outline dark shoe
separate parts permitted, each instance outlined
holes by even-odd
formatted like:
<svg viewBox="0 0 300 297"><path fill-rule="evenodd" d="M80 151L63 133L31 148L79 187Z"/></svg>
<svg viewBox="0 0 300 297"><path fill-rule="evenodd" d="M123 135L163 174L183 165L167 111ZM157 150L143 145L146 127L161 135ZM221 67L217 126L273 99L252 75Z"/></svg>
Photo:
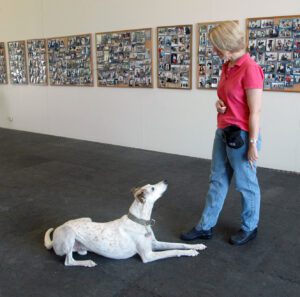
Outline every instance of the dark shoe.
<svg viewBox="0 0 300 297"><path fill-rule="evenodd" d="M208 230L196 230L196 228L193 228L193 229L187 232L183 233L180 235L180 239L185 241L189 241L197 239L211 239L212 237L212 228Z"/></svg>
<svg viewBox="0 0 300 297"><path fill-rule="evenodd" d="M257 228L256 228L252 231L250 231L248 232L241 229L239 230L237 234L231 236L229 240L229 243L233 245L241 245L245 244L249 241L253 239L257 236Z"/></svg>

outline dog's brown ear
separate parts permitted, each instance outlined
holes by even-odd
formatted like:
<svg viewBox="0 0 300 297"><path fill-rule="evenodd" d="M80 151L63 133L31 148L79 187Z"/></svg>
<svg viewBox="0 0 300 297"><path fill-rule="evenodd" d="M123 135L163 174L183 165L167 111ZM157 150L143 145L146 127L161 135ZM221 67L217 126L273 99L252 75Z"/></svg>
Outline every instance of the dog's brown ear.
<svg viewBox="0 0 300 297"><path fill-rule="evenodd" d="M137 193L135 196L136 199L140 202L144 204L145 202L144 191L140 191L142 192Z"/></svg>

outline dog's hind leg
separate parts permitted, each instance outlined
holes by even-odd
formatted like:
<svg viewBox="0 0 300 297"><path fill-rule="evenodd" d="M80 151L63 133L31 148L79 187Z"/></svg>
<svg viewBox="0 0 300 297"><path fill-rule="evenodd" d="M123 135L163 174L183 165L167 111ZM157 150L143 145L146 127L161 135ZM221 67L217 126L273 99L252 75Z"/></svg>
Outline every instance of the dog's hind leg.
<svg viewBox="0 0 300 297"><path fill-rule="evenodd" d="M54 231L53 238L53 248L56 254L61 256L66 255L64 264L67 266L77 266L92 267L96 266L96 263L91 260L75 260L73 257L73 252L76 240L76 235L72 228L66 225L64 225L59 227Z"/></svg>
<svg viewBox="0 0 300 297"><path fill-rule="evenodd" d="M72 251L66 255L65 262L64 261L65 266L80 266L89 267L93 267L97 265L94 261L90 260L76 260L73 258L73 254Z"/></svg>

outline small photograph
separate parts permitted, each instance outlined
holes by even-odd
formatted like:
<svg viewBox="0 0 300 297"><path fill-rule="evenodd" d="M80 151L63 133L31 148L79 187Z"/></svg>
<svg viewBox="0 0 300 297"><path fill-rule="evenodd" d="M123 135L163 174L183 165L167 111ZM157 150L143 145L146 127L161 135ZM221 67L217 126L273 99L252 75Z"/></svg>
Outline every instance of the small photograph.
<svg viewBox="0 0 300 297"><path fill-rule="evenodd" d="M265 30L256 30L256 38L265 38L267 34L267 31Z"/></svg>
<svg viewBox="0 0 300 297"><path fill-rule="evenodd" d="M275 50L275 39L267 39L266 44L266 51L271 52Z"/></svg>
<svg viewBox="0 0 300 297"><path fill-rule="evenodd" d="M177 57L177 53L172 53L171 56L171 64L177 64L178 62Z"/></svg>
<svg viewBox="0 0 300 297"><path fill-rule="evenodd" d="M257 63L261 65L264 65L265 63L265 52L258 52L256 57L257 59Z"/></svg>
<svg viewBox="0 0 300 297"><path fill-rule="evenodd" d="M293 21L292 30L295 31L300 31L300 18L294 18Z"/></svg>
<svg viewBox="0 0 300 297"><path fill-rule="evenodd" d="M249 33L249 39L256 39L257 38L256 34L256 30L250 30Z"/></svg>
<svg viewBox="0 0 300 297"><path fill-rule="evenodd" d="M266 72L274 72L276 68L276 66L277 66L275 62L268 62L270 63L266 64Z"/></svg>
<svg viewBox="0 0 300 297"><path fill-rule="evenodd" d="M293 19L280 19L279 26L279 28L288 29L292 29L293 25Z"/></svg>
<svg viewBox="0 0 300 297"><path fill-rule="evenodd" d="M284 82L280 83L279 83L275 82L277 83L272 83L272 89L274 89L283 90L285 86L285 83Z"/></svg>
<svg viewBox="0 0 300 297"><path fill-rule="evenodd" d="M199 74L200 76L205 75L206 71L206 67L205 64L199 64Z"/></svg>
<svg viewBox="0 0 300 297"><path fill-rule="evenodd" d="M264 89L271 89L272 87L272 82L268 81L265 80L264 83Z"/></svg>
<svg viewBox="0 0 300 297"><path fill-rule="evenodd" d="M298 59L294 61L294 67L296 68L300 68L300 59Z"/></svg>
<svg viewBox="0 0 300 297"><path fill-rule="evenodd" d="M281 61L291 61L293 56L291 52L284 52L282 53L278 53L279 57L278 55L278 60Z"/></svg>
<svg viewBox="0 0 300 297"><path fill-rule="evenodd" d="M284 51L292 51L293 49L293 39L284 39Z"/></svg>
<svg viewBox="0 0 300 297"><path fill-rule="evenodd" d="M201 31L200 36L199 44L203 46L207 45L207 34L206 32L202 32Z"/></svg>
<svg viewBox="0 0 300 297"><path fill-rule="evenodd" d="M249 51L253 52L254 51L256 50L257 44L257 40L255 39L251 40L249 40Z"/></svg>
<svg viewBox="0 0 300 297"><path fill-rule="evenodd" d="M275 26L271 28L267 28L266 31L265 37L274 38L278 37L279 33L279 29L278 26Z"/></svg>
<svg viewBox="0 0 300 297"><path fill-rule="evenodd" d="M277 61L278 57L278 53L276 52L266 52L265 55L265 61L268 62L273 61Z"/></svg>
<svg viewBox="0 0 300 297"><path fill-rule="evenodd" d="M217 88L219 81L219 77L213 76L211 78L211 87L213 88Z"/></svg>
<svg viewBox="0 0 300 297"><path fill-rule="evenodd" d="M249 28L253 29L257 28L261 28L261 20L250 20L249 23Z"/></svg>
<svg viewBox="0 0 300 297"><path fill-rule="evenodd" d="M276 39L275 44L275 49L276 51L280 51L284 50L284 39Z"/></svg>
<svg viewBox="0 0 300 297"><path fill-rule="evenodd" d="M293 36L293 32L289 29L280 29L279 32L279 37L289 38Z"/></svg>
<svg viewBox="0 0 300 297"><path fill-rule="evenodd" d="M213 71L212 60L206 60L205 68L206 70L206 75L207 75L211 76L213 73Z"/></svg>
<svg viewBox="0 0 300 297"><path fill-rule="evenodd" d="M275 82L275 80L276 74L272 73L269 73L265 74L265 81L268 82Z"/></svg>
<svg viewBox="0 0 300 297"><path fill-rule="evenodd" d="M294 67L292 63L288 62L285 66L286 66L286 75L292 75L293 73L293 67ZM299 66L298 67L300 67L300 63ZM297 67L296 65L294 66Z"/></svg>
<svg viewBox="0 0 300 297"><path fill-rule="evenodd" d="M201 88L205 88L205 76L199 76L198 81L198 87Z"/></svg>
<svg viewBox="0 0 300 297"><path fill-rule="evenodd" d="M293 70L293 74L296 75L300 75L300 68L294 68Z"/></svg>
<svg viewBox="0 0 300 297"><path fill-rule="evenodd" d="M259 53L262 53L266 51L266 40L264 39L260 39L258 40L257 41L257 46L256 48Z"/></svg>
<svg viewBox="0 0 300 297"><path fill-rule="evenodd" d="M294 51L293 55L293 59L300 59L300 50L298 51Z"/></svg>
<svg viewBox="0 0 300 297"><path fill-rule="evenodd" d="M293 78L294 84L300 84L300 75L294 75Z"/></svg>
<svg viewBox="0 0 300 297"><path fill-rule="evenodd" d="M285 63L279 62L277 64L277 68L276 70L277 74L285 74L286 68L286 67Z"/></svg>
<svg viewBox="0 0 300 297"><path fill-rule="evenodd" d="M293 50L296 51L300 51L300 38L298 38L294 40Z"/></svg>
<svg viewBox="0 0 300 297"><path fill-rule="evenodd" d="M285 87L290 88L294 86L294 77L291 75L286 75L285 78Z"/></svg>
<svg viewBox="0 0 300 297"><path fill-rule="evenodd" d="M269 28L274 26L274 20L272 19L264 19L266 20L261 20L261 28Z"/></svg>

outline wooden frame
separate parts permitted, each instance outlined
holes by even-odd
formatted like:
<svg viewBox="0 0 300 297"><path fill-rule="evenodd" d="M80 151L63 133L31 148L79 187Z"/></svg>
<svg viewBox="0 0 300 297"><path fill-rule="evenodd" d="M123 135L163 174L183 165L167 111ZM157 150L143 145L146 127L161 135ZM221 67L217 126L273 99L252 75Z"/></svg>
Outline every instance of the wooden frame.
<svg viewBox="0 0 300 297"><path fill-rule="evenodd" d="M94 84L92 55L92 34L79 34L81 35L76 35L48 38L47 40L49 81L51 86L69 86L92 87Z"/></svg>
<svg viewBox="0 0 300 297"><path fill-rule="evenodd" d="M97 33L95 35L96 58L97 70L97 87L118 87L125 88L129 87L140 88L153 88L153 75L152 28L144 28L142 29L125 30Z"/></svg>
<svg viewBox="0 0 300 297"><path fill-rule="evenodd" d="M18 85L28 84L27 66L26 61L26 49L25 40L21 40L23 41L14 41L8 42L9 67L10 73L10 80L11 84Z"/></svg>
<svg viewBox="0 0 300 297"><path fill-rule="evenodd" d="M48 84L47 57L47 43L46 39L31 39L26 41L27 49L28 72L29 83L36 86L44 86Z"/></svg>
<svg viewBox="0 0 300 297"><path fill-rule="evenodd" d="M226 21L215 21L213 22L202 22L197 24L197 35L196 39L197 45L197 64L197 70L196 79L197 89L217 89L219 81L221 76L223 61L213 49L213 45L209 42L208 35L209 31L214 27ZM239 23L237 20L233 20L233 22Z"/></svg>
<svg viewBox="0 0 300 297"><path fill-rule="evenodd" d="M278 16L268 17L250 18L246 19L247 44L251 57L263 68L265 75L264 86L264 90L271 91L296 92L300 92L300 15L291 15L289 16Z"/></svg>
<svg viewBox="0 0 300 297"><path fill-rule="evenodd" d="M7 84L8 82L7 70L6 53L5 44L4 42L0 42L0 84Z"/></svg>
<svg viewBox="0 0 300 297"><path fill-rule="evenodd" d="M161 26L157 28L157 82L158 88L181 89L192 89L192 46L193 25L189 24L187 25Z"/></svg>

